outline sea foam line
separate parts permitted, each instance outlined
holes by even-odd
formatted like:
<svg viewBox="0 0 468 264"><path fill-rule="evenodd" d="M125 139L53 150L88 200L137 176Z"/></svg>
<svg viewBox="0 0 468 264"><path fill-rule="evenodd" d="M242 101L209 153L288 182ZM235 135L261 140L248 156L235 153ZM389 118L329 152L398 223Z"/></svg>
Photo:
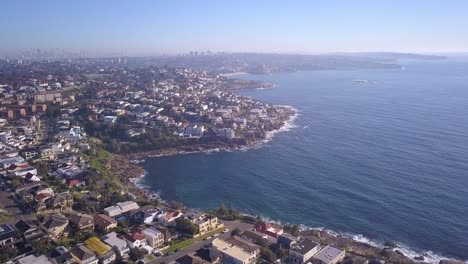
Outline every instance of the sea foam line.
<svg viewBox="0 0 468 264"><path fill-rule="evenodd" d="M442 260L449 260L456 261L468 264L468 260L462 261L461 260L447 257L445 257L430 250L420 250L414 249L408 246L403 243L396 241L397 246L391 250L395 251L399 251L407 257L411 259L416 263L429 263L438 264ZM362 243L378 248L385 248L385 243L370 239L361 234L355 234L348 232L342 232L334 230L329 229L324 227L311 227L303 224L299 224L300 231L314 230L327 232L329 234L333 236L339 237L343 237L351 239L356 242ZM260 215L263 220L277 225L283 226L289 223L277 220L276 220ZM424 261L418 261L413 258L421 256L425 257Z"/></svg>

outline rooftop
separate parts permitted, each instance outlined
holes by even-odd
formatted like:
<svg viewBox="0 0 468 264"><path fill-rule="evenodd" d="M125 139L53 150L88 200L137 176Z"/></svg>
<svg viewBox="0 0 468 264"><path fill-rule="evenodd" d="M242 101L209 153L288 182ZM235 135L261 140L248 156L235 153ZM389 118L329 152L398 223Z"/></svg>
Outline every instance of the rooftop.
<svg viewBox="0 0 468 264"><path fill-rule="evenodd" d="M345 251L341 249L330 245L328 245L324 248L313 257L315 259L321 260L324 263L328 263L335 259L339 256Z"/></svg>
<svg viewBox="0 0 468 264"><path fill-rule="evenodd" d="M292 251L293 250L303 255L307 253L316 247L320 245L319 244L307 238L304 240L292 247Z"/></svg>

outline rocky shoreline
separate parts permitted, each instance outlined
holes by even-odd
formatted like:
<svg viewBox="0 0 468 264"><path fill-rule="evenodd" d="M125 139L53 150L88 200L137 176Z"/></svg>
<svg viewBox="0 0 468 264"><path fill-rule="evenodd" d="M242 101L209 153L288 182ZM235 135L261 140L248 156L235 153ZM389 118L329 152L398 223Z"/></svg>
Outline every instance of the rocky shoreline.
<svg viewBox="0 0 468 264"><path fill-rule="evenodd" d="M277 132L290 126L297 114L295 110L288 120L284 122L282 126L274 130L270 131L263 137L254 139L250 141L246 141L242 144L230 142L221 142L183 146L175 148L167 148L158 150L139 152L124 154L114 154L110 163L110 169L112 174L118 177L121 182L126 188L136 199L147 200L155 199L154 192L143 188L137 184L138 179L145 176L145 170L138 164L140 160L150 157L156 157L215 151L232 151L251 148L259 146L269 139ZM386 248L380 247L357 241L351 238L343 236L326 231L309 229L301 232L301 236L305 237L309 237L322 244L332 244L345 249L351 253L371 259L380 260L385 260L385 263L437 263L420 255L413 258L406 256L398 249ZM439 264L462 264L463 262L452 260L441 260ZM169 206L163 202L163 206Z"/></svg>

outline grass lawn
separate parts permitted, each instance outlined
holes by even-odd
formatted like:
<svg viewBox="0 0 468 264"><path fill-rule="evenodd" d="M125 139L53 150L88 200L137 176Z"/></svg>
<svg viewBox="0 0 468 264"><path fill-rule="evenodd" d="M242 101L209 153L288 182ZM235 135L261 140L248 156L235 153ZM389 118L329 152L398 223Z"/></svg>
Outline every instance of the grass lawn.
<svg viewBox="0 0 468 264"><path fill-rule="evenodd" d="M167 249L162 251L163 254L165 254L169 252L184 248L193 244L196 242L202 241L202 240L215 234L220 233L226 228L224 227L222 227L196 238L193 238L185 240L171 246Z"/></svg>
<svg viewBox="0 0 468 264"><path fill-rule="evenodd" d="M184 248L193 244L196 241L193 239L187 239L171 246L167 249L162 251L163 254L165 254L169 252Z"/></svg>
<svg viewBox="0 0 468 264"><path fill-rule="evenodd" d="M11 216L8 214L4 214L0 215L0 223L2 223L7 222L11 220Z"/></svg>
<svg viewBox="0 0 468 264"><path fill-rule="evenodd" d="M92 157L91 161L90 162L91 167L92 167L99 171L103 174L107 173L108 171L105 165L106 165L111 158L111 153L105 150L98 148L96 151L96 156Z"/></svg>

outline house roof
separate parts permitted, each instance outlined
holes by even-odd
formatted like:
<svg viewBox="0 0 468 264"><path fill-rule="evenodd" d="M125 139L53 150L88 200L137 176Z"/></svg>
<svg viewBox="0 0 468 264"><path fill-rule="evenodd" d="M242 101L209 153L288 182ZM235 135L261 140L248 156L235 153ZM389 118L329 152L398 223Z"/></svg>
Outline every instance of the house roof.
<svg viewBox="0 0 468 264"><path fill-rule="evenodd" d="M16 235L16 229L12 226L14 225L8 224L1 224L0 227L0 240L3 240L8 238L15 237Z"/></svg>
<svg viewBox="0 0 468 264"><path fill-rule="evenodd" d="M58 214L54 215L46 216L42 222L42 224L45 228L49 229L60 226L66 225L68 224L68 220L64 215L60 214Z"/></svg>
<svg viewBox="0 0 468 264"><path fill-rule="evenodd" d="M306 239L295 245L291 248L292 250L304 255L316 247L320 245L319 244L307 238Z"/></svg>
<svg viewBox="0 0 468 264"><path fill-rule="evenodd" d="M69 216L69 220L70 222L79 226L91 224L94 222L94 218L90 215L84 214L75 214Z"/></svg>
<svg viewBox="0 0 468 264"><path fill-rule="evenodd" d="M129 233L124 235L125 239L133 243L134 242L138 240L143 240L145 239L144 235L141 235L143 234L136 232L132 232L134 233Z"/></svg>
<svg viewBox="0 0 468 264"><path fill-rule="evenodd" d="M83 245L78 245L80 246L76 246L69 251L76 257L76 258L80 260L84 260L89 259L96 256L93 252Z"/></svg>
<svg viewBox="0 0 468 264"><path fill-rule="evenodd" d="M96 237L91 237L84 242L87 248L99 255L102 255L111 250L111 247L107 245L102 242Z"/></svg>
<svg viewBox="0 0 468 264"><path fill-rule="evenodd" d="M341 249L330 245L327 245L327 246L317 253L313 258L322 261L322 263L329 263L331 262L341 255L341 254L345 251Z"/></svg>
<svg viewBox="0 0 468 264"><path fill-rule="evenodd" d="M237 246L250 253L252 253L261 248L259 246L248 241L238 236L232 236L232 237L225 239L225 241L233 245Z"/></svg>
<svg viewBox="0 0 468 264"><path fill-rule="evenodd" d="M175 260L176 263L181 264L200 264L207 263L207 262L200 258L192 255L185 255Z"/></svg>
<svg viewBox="0 0 468 264"><path fill-rule="evenodd" d="M94 221L95 219L96 224L107 227L108 226L112 224L114 224L118 222L114 219L106 215L102 214L99 214L94 216Z"/></svg>
<svg viewBox="0 0 468 264"><path fill-rule="evenodd" d="M74 256L81 261L89 259L96 256L95 255L95 254L86 247L83 245L80 245L73 247L70 251L73 255Z"/></svg>

